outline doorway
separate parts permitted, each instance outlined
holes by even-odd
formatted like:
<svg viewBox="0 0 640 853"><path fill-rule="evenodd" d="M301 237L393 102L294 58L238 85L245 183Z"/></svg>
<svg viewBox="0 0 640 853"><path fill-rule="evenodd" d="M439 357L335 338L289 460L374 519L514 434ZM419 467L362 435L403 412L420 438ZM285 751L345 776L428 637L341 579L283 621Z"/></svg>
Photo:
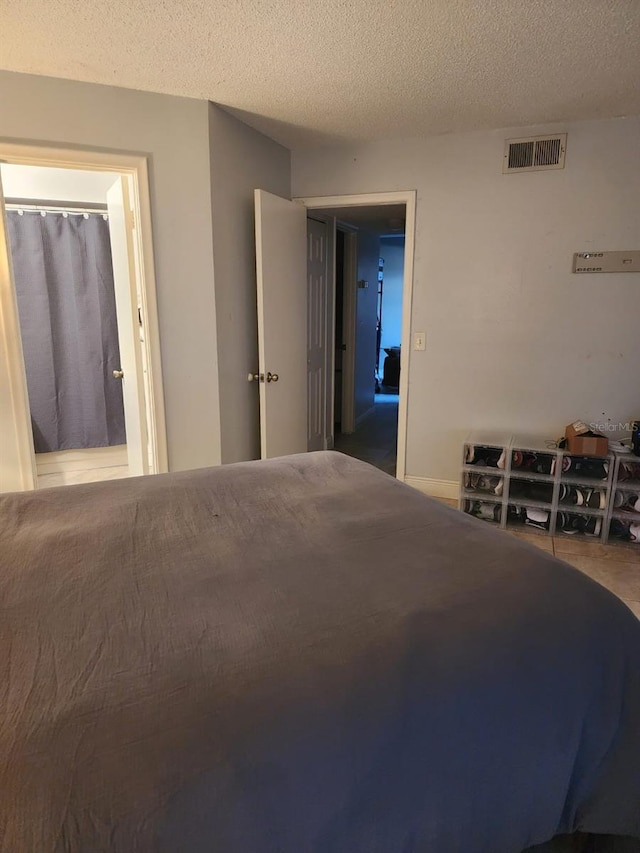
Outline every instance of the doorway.
<svg viewBox="0 0 640 853"><path fill-rule="evenodd" d="M259 392L261 457L266 458L306 452L317 439L326 450L334 446L335 312L333 304L335 296L334 275L336 220L353 210L355 214L366 216L366 209L402 206L405 222L401 348L404 355L399 381L396 476L404 480L405 470L409 354L416 191L375 193L358 195L286 199L257 188L254 192L255 213L258 353L258 363L249 367L248 380L255 383ZM355 361L354 370L345 369L345 360L355 359L355 345L347 343L343 361L341 428L344 433L352 405L354 425L374 404L377 330L375 320L359 338L366 341L366 358ZM374 235L374 269L364 279L358 271L357 246L363 243L364 229L349 225L340 218L341 227L350 232L345 238L344 314L351 311L348 323L356 339L355 323L358 294L366 293L376 312L379 251L378 234ZM323 427L320 418L313 422L322 426L322 434L311 441L309 396L312 359L309 352L308 328L321 328L323 323L328 332L323 354L322 381L313 385L327 420ZM311 244L307 219L310 215L331 223L327 233L325 258L332 260L317 267L313 275L323 276L322 267L332 279L326 288L327 300L310 300L308 294L321 292L309 280L309 248ZM358 384L358 364L366 377L366 382ZM348 393L348 383L353 377L354 393ZM360 397L357 391L359 387L366 389ZM316 305L316 315L309 311Z"/></svg>
<svg viewBox="0 0 640 853"><path fill-rule="evenodd" d="M404 458L399 461L398 444L401 398L402 354L403 334L407 203L325 207L313 208L313 216L321 214L335 221L335 300L330 305L334 337L331 403L333 410L328 446L367 462L394 476L404 467ZM309 310L312 314L316 307L310 301ZM403 408L406 412L406 389Z"/></svg>
<svg viewBox="0 0 640 853"><path fill-rule="evenodd" d="M167 471L166 446L148 201L145 164L138 158L45 150L3 145L0 172L4 189L1 243L10 263L2 265L2 333L9 356L0 385L5 420L12 413L15 427L14 444L4 447L1 490L28 489Z"/></svg>
<svg viewBox="0 0 640 853"><path fill-rule="evenodd" d="M407 400L407 373L409 353L415 199L415 193L381 193L369 195L300 200L315 214L321 212L335 222L335 251L334 284L335 292L333 364L328 374L331 379L331 391L326 403L333 409L332 427L327 446L366 461L390 474L403 478L405 466Z"/></svg>

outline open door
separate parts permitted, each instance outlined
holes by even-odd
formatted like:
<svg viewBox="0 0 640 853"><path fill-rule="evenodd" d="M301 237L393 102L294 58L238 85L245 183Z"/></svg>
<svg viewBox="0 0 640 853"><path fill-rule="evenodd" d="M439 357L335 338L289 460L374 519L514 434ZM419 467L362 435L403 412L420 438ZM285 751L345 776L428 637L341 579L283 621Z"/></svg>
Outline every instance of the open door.
<svg viewBox="0 0 640 853"><path fill-rule="evenodd" d="M36 480L35 461L25 370L21 342L19 319L8 242L4 199L0 179L0 493L35 489Z"/></svg>
<svg viewBox="0 0 640 853"><path fill-rule="evenodd" d="M108 209L120 357L120 370L114 371L113 381L122 382L129 476L149 474L149 457L142 350L140 340L139 306L137 292L133 229L133 217L127 178L119 177L107 192L107 203Z"/></svg>
<svg viewBox="0 0 640 853"><path fill-rule="evenodd" d="M307 451L308 422L307 401L307 212L305 206L260 190L255 190L256 257L259 361L257 378L259 382L260 406L261 458L268 458Z"/></svg>

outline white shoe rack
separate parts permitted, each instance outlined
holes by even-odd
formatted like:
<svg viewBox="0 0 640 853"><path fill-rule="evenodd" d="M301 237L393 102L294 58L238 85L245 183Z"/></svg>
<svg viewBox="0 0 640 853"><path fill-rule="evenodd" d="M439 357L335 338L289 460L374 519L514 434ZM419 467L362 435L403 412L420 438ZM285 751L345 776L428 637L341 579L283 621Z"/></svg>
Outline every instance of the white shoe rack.
<svg viewBox="0 0 640 853"><path fill-rule="evenodd" d="M550 536L564 536L602 542L616 542L640 549L640 541L633 542L624 536L625 524L640 524L640 503L636 507L634 496L640 495L640 456L610 454L606 457L578 456L558 448L555 442L535 436L474 432L468 435L463 448L459 508L504 529L519 530ZM525 466L534 454L537 471ZM603 464L607 471L597 471Z"/></svg>
<svg viewBox="0 0 640 853"><path fill-rule="evenodd" d="M616 468L612 493L613 497L608 522L608 541L632 545L640 550L640 540L636 539L635 543L629 543L625 536L621 534L621 528L631 523L636 529L636 534L640 525L640 457L626 454L617 456Z"/></svg>

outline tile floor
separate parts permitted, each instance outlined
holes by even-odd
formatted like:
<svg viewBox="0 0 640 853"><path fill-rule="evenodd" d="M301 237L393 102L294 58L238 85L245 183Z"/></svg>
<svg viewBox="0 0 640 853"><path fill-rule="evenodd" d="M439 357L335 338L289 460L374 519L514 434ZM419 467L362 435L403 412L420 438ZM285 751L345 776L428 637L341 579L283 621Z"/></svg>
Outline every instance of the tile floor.
<svg viewBox="0 0 640 853"><path fill-rule="evenodd" d="M623 600L640 620L640 545L608 545L568 536L549 537L528 532L505 532L505 535L514 535L554 555L577 568L607 588ZM458 502L443 499L444 503L456 507Z"/></svg>
<svg viewBox="0 0 640 853"><path fill-rule="evenodd" d="M45 488L91 482L124 478L128 476L128 465L122 466L115 466L64 472L39 475L37 479L37 488Z"/></svg>

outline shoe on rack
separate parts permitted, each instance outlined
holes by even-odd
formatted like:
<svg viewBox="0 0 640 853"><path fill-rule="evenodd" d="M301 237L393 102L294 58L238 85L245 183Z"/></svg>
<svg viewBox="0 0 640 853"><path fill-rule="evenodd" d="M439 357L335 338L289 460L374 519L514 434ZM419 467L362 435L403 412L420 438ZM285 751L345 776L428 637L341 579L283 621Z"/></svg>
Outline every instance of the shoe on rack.
<svg viewBox="0 0 640 853"><path fill-rule="evenodd" d="M620 491L616 491L614 497L613 504L614 508L633 512L640 513L640 494L636 493L628 493Z"/></svg>
<svg viewBox="0 0 640 853"><path fill-rule="evenodd" d="M606 490L600 489L588 489L585 493L585 505L590 508L595 509L604 509L606 506Z"/></svg>
<svg viewBox="0 0 640 853"><path fill-rule="evenodd" d="M566 456L563 460L563 471L569 473L573 476L580 476L596 480L606 480L608 476L609 466L608 462L604 462L590 457Z"/></svg>
<svg viewBox="0 0 640 853"><path fill-rule="evenodd" d="M479 518L486 520L500 522L501 504L497 504L478 501L476 511L474 514Z"/></svg>
<svg viewBox="0 0 640 853"><path fill-rule="evenodd" d="M534 508L526 507L526 524L541 529L548 530L550 526L550 512Z"/></svg>
<svg viewBox="0 0 640 853"><path fill-rule="evenodd" d="M465 478L465 488L475 491L482 492L489 492L499 496L503 493L503 477L495 477L483 474L468 473Z"/></svg>
<svg viewBox="0 0 640 853"><path fill-rule="evenodd" d="M504 482L502 477L482 476L482 490L493 493L498 496L502 495Z"/></svg>
<svg viewBox="0 0 640 853"><path fill-rule="evenodd" d="M516 506L509 504L507 510L507 519L508 523L525 524L526 522L526 509L523 507Z"/></svg>
<svg viewBox="0 0 640 853"><path fill-rule="evenodd" d="M557 529L561 529L565 533L580 533L592 536L599 536L602 529L602 519L598 517L575 514L563 513L558 513L556 525Z"/></svg>
<svg viewBox="0 0 640 853"><path fill-rule="evenodd" d="M545 454L538 454L531 467L533 471L539 474L552 475L555 471L555 455Z"/></svg>
<svg viewBox="0 0 640 853"><path fill-rule="evenodd" d="M464 512L486 520L499 521L500 519L501 504L496 504L487 502L470 500L465 500L463 507Z"/></svg>
<svg viewBox="0 0 640 853"><path fill-rule="evenodd" d="M485 475L481 475L478 487L479 490L492 493L499 496L503 493L503 477L496 477Z"/></svg>
<svg viewBox="0 0 640 853"><path fill-rule="evenodd" d="M598 517L575 514L563 513L557 513L556 529L568 534L573 534L580 533L592 536L600 536L602 529L602 519Z"/></svg>
<svg viewBox="0 0 640 853"><path fill-rule="evenodd" d="M630 523L612 517L610 528L610 538L613 538L627 541L631 540L631 527Z"/></svg>
<svg viewBox="0 0 640 853"><path fill-rule="evenodd" d="M536 453L528 451L514 450L512 454L512 467L521 470L534 470L534 466L536 461Z"/></svg>
<svg viewBox="0 0 640 853"><path fill-rule="evenodd" d="M500 448L478 445L468 445L465 456L465 460L466 464L475 465L486 467L499 467L499 462L504 455L504 451Z"/></svg>
<svg viewBox="0 0 640 853"><path fill-rule="evenodd" d="M583 531L586 535L595 536L600 536L602 529L602 519L598 517L593 516L591 517L584 517L585 519Z"/></svg>
<svg viewBox="0 0 640 853"><path fill-rule="evenodd" d="M621 482L631 480L640 480L640 463L629 460L625 460L620 463L618 478Z"/></svg>
<svg viewBox="0 0 640 853"><path fill-rule="evenodd" d="M626 494L620 491L616 491L614 495L613 502L613 508L621 508L625 504L626 500Z"/></svg>
<svg viewBox="0 0 640 853"><path fill-rule="evenodd" d="M585 497L583 492L581 489L571 485L561 484L559 495L559 502L566 505L581 506L585 504Z"/></svg>
<svg viewBox="0 0 640 853"><path fill-rule="evenodd" d="M579 529L575 521L577 517L568 513L562 512L558 512L556 522L556 530L571 535L578 534Z"/></svg>

